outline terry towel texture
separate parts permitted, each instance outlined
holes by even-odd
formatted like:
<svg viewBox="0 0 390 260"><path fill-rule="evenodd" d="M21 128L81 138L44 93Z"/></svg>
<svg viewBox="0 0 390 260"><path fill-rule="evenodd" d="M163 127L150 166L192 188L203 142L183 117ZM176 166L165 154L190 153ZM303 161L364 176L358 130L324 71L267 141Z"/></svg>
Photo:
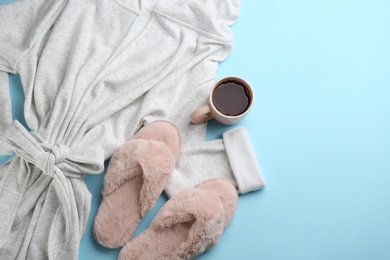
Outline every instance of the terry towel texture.
<svg viewBox="0 0 390 260"><path fill-rule="evenodd" d="M226 58L231 51L232 35L230 28L239 15L240 0L161 0L157 1L121 0L78 1L74 0L21 0L14 3L0 6L0 97L1 101L0 126L0 143L9 145L18 155L0 167L0 259L77 259L80 239L85 229L88 217L91 198L83 179L85 173L99 173L103 171L104 160L109 158L115 150L143 126L158 120L171 121L179 127L183 138L183 153L179 157L178 165L167 187L167 192L170 196L189 185L196 185L203 178L222 177L229 179L235 183L240 192L244 192L234 176L240 174L258 175L259 172L238 172L230 166L228 148L221 140L205 142L206 124L194 125L189 124L189 115L196 108L205 103L216 74L218 63ZM17 122L10 124L11 112L7 87L8 82L4 72L20 73L25 95L24 111L27 124L32 130L31 134ZM199 174L197 167L191 168L186 165L197 165L201 155L208 157L208 163L202 169L203 177L198 180L187 181L181 175L195 176ZM263 186L261 180L257 187Z"/></svg>

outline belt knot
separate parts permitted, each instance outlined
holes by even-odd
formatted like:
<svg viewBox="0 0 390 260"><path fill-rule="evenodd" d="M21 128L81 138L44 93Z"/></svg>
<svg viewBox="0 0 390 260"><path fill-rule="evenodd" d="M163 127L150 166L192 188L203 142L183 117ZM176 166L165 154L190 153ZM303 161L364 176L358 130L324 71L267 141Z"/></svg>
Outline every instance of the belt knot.
<svg viewBox="0 0 390 260"><path fill-rule="evenodd" d="M0 136L0 142L4 143L9 146L13 150L23 159L28 162L35 165L42 170L44 174L54 177L55 172L61 171L66 176L74 178L82 178L84 173L98 173L102 172L104 168L102 164L97 163L92 160L82 151L71 149L67 146L61 143L57 143L53 145L48 144L35 132L29 132L16 119Z"/></svg>
<svg viewBox="0 0 390 260"><path fill-rule="evenodd" d="M43 142L42 138L34 132L28 132L18 121L14 121L2 134L0 138L0 141L4 142L10 146L20 157L29 162L35 165L43 171L43 173L52 177L54 176L55 166L66 160L69 155L70 149L65 145L60 143L50 146Z"/></svg>
<svg viewBox="0 0 390 260"><path fill-rule="evenodd" d="M52 176L54 172L54 167L62 162L68 157L70 148L64 144L58 143L51 147L46 144L40 142L40 146L45 150L43 151L37 156L35 164L43 171L48 175Z"/></svg>

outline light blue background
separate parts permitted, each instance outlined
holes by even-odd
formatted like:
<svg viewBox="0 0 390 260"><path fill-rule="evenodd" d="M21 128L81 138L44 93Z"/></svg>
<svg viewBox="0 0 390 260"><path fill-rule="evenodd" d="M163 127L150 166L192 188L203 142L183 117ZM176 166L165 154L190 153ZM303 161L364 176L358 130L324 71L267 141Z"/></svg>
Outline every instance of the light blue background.
<svg viewBox="0 0 390 260"><path fill-rule="evenodd" d="M253 86L256 96L254 108L239 125L247 128L268 185L265 189L240 196L237 211L233 220L218 244L198 259L390 259L390 68L390 1L334 0L293 1L289 0L256 1L242 0L242 14L233 28L235 40L232 55L219 67L218 78L229 75L236 75L246 78ZM119 250L105 249L95 242L91 233L91 226L101 199L100 191L102 187L103 175L86 177L86 182L93 196L93 205L87 230L81 242L80 259L116 259ZM22 107L23 97L18 76L10 75L13 101L14 117L23 120ZM220 138L222 133L230 128L211 121L208 127L207 139ZM167 198L162 196L155 207L143 220L137 233L146 228Z"/></svg>

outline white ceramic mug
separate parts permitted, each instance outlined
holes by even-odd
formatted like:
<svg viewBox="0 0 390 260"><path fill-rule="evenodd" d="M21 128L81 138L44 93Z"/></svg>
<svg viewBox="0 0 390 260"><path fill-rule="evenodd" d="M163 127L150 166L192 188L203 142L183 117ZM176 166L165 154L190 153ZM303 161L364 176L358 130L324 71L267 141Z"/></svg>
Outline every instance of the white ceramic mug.
<svg viewBox="0 0 390 260"><path fill-rule="evenodd" d="M222 124L231 125L238 123L250 110L254 101L254 93L252 88L248 82L239 77L233 76L225 77L216 82L210 92L208 104L202 106L191 113L190 117L192 123L204 123L213 118Z"/></svg>

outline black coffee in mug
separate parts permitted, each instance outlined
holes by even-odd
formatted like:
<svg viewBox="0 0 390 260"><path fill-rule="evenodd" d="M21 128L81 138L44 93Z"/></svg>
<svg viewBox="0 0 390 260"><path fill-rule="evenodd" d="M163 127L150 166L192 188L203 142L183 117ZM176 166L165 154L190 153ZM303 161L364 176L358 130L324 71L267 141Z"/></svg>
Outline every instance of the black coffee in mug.
<svg viewBox="0 0 390 260"><path fill-rule="evenodd" d="M219 112L225 115L230 116L237 116L245 112L249 107L252 101L251 93L249 89L241 82L233 79L229 79L222 82L214 89L212 96L212 100L215 107Z"/></svg>

